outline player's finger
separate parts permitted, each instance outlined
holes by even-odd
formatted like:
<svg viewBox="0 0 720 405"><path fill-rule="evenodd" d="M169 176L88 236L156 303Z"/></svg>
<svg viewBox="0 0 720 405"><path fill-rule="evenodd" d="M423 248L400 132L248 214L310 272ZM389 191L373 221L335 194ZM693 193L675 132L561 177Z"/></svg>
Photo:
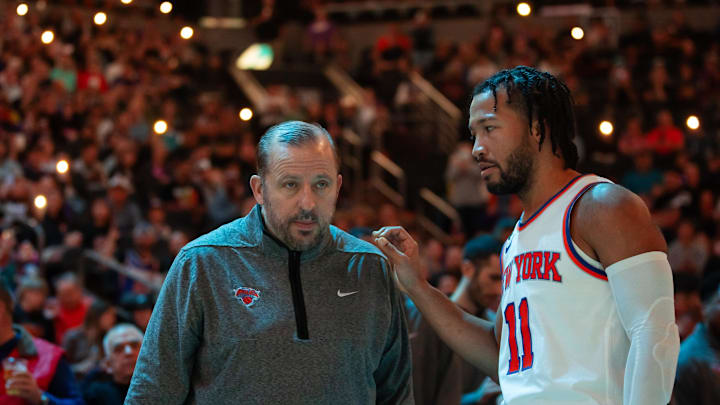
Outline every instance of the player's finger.
<svg viewBox="0 0 720 405"><path fill-rule="evenodd" d="M382 252L392 260L390 261L395 261L401 259L406 256L384 237L380 237L375 239L376 243Z"/></svg>

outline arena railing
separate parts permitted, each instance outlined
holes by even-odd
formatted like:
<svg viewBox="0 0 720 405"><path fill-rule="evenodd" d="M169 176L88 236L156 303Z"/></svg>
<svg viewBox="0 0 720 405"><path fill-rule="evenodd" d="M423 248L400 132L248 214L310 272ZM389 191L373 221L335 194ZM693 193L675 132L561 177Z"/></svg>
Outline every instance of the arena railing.
<svg viewBox="0 0 720 405"><path fill-rule="evenodd" d="M143 285L151 290L155 293L159 292L164 280L165 275L161 273L152 273L130 266L121 263L114 259L114 258L103 255L90 249L86 249L83 254L86 258L135 281Z"/></svg>
<svg viewBox="0 0 720 405"><path fill-rule="evenodd" d="M435 238L447 245L453 244L451 234L446 231L437 223L431 217L437 218L442 222L450 223L454 227L460 227L461 221L460 217L456 209L450 204L442 198L427 188L422 188L419 193L420 200L417 211L417 219L419 224ZM434 208L434 213L430 214L427 210L428 206Z"/></svg>
<svg viewBox="0 0 720 405"><path fill-rule="evenodd" d="M462 112L453 103L417 72L413 71L408 75L411 82L429 101L430 112L435 120L437 133L436 132L438 146L444 153L449 154L453 151L456 145L458 137L458 126L462 117Z"/></svg>
<svg viewBox="0 0 720 405"><path fill-rule="evenodd" d="M404 170L385 155L378 151L372 151L370 158L370 184L393 203L400 208L405 208L407 200L407 185L406 176ZM389 174L394 180L394 187L385 180L385 174Z"/></svg>

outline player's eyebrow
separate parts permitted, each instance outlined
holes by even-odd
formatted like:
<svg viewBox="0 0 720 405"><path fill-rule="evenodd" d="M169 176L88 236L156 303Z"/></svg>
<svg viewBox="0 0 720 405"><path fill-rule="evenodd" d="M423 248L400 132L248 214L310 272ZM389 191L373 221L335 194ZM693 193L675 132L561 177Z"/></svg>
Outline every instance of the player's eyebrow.
<svg viewBox="0 0 720 405"><path fill-rule="evenodd" d="M488 115L483 117L475 120L469 123L468 127L471 131L473 129L472 128L480 125L497 118L494 114L490 114Z"/></svg>

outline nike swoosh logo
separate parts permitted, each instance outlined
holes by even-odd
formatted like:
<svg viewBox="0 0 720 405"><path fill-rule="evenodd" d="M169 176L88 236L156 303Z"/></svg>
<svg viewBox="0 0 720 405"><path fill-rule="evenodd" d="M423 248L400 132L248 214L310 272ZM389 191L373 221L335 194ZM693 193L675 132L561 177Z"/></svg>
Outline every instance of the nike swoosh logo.
<svg viewBox="0 0 720 405"><path fill-rule="evenodd" d="M338 297L345 297L351 295L352 295L359 292L360 291L355 291L344 293L339 290L337 292Z"/></svg>
<svg viewBox="0 0 720 405"><path fill-rule="evenodd" d="M510 239L508 244L507 245L505 249L505 253L507 253L509 249L512 244L512 239Z"/></svg>

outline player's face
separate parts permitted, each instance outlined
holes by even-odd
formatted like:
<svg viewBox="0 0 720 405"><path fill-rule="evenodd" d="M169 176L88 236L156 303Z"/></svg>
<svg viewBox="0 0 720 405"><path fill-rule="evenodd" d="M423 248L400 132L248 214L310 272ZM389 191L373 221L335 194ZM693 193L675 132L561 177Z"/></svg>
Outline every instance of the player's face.
<svg viewBox="0 0 720 405"><path fill-rule="evenodd" d="M501 286L501 271L499 257L498 255L492 255L482 263L482 266L478 268L471 286L471 295L476 304L486 308L496 311L500 301L502 291Z"/></svg>
<svg viewBox="0 0 720 405"><path fill-rule="evenodd" d="M505 90L501 88L497 90L497 104L491 92L480 93L473 98L470 109L469 127L474 140L472 155L477 161L482 170L482 177L486 181L488 190L495 194L518 194L526 190L530 182L530 176L533 171L535 155L532 145L526 118L507 105L507 95Z"/></svg>
<svg viewBox="0 0 720 405"><path fill-rule="evenodd" d="M298 146L291 146L275 143L270 150L268 167L261 181L250 182L257 202L262 205L265 220L270 232L292 249L302 251L317 246L329 231L329 225L333 215L342 180L337 171L335 157L328 141L322 138L317 141Z"/></svg>

